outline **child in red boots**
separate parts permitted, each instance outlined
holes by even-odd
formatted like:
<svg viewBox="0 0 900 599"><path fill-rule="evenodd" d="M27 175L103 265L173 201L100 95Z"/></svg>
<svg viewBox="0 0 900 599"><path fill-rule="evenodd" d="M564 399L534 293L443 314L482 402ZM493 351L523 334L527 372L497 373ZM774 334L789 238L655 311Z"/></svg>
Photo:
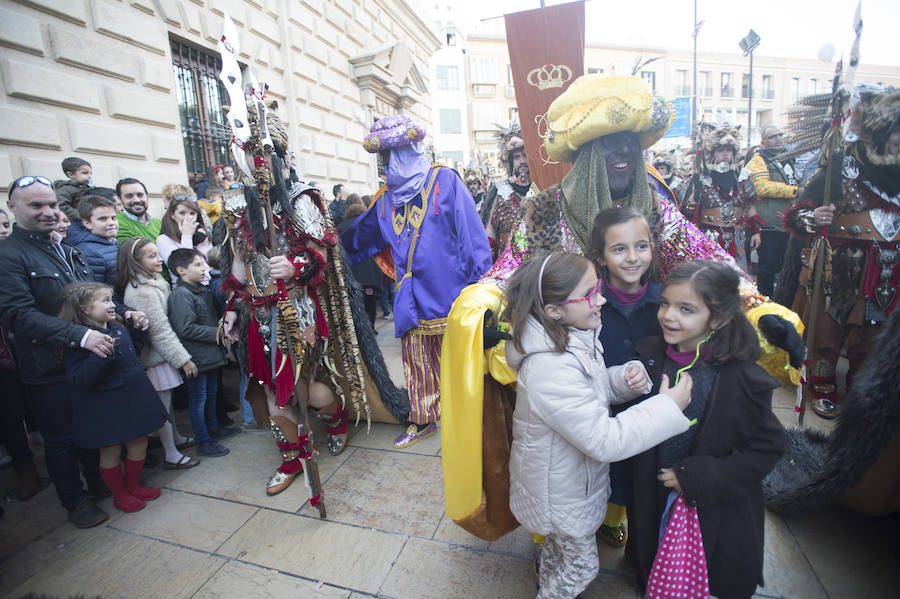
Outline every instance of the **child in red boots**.
<svg viewBox="0 0 900 599"><path fill-rule="evenodd" d="M72 387L72 417L75 444L83 448L100 448L100 474L112 493L115 507L125 512L136 512L145 506L145 501L154 499L160 495L159 489L141 486L139 482L147 447L147 434L160 428L169 416L136 357L147 334L134 329L128 330L117 322L111 288L104 284L83 282L70 284L63 292L59 318L85 326L81 347L69 347L65 352L67 378ZM127 451L123 475L120 457L123 442Z"/></svg>

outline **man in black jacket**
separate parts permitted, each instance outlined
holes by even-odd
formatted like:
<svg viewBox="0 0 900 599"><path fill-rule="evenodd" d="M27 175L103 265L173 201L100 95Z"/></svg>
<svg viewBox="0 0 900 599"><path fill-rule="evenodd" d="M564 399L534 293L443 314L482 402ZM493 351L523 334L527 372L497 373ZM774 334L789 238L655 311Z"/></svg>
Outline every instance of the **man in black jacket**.
<svg viewBox="0 0 900 599"><path fill-rule="evenodd" d="M70 395L60 351L61 347L81 347L103 357L113 354L113 337L92 329L57 319L61 292L67 284L81 280L91 280L90 270L80 251L63 243L55 230L60 212L51 182L44 177L24 176L14 181L8 189L8 206L17 220L10 236L0 247L0 271L4 276L4 283L0 288L0 324L14 334L20 373L31 392L35 412L45 444L45 461L60 500L69 513L69 520L79 528L97 526L108 518L88 497L106 495L106 488L98 474L99 458L97 450L83 450L75 447L73 438ZM148 323L144 313L118 309L139 328L146 328ZM79 460L83 465L89 491L84 493L79 470Z"/></svg>

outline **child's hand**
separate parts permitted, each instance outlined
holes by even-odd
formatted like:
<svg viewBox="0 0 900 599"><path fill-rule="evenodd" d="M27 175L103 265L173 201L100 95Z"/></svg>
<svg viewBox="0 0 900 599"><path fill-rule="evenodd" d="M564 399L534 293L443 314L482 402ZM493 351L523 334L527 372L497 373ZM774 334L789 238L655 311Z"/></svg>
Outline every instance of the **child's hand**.
<svg viewBox="0 0 900 599"><path fill-rule="evenodd" d="M678 383L673 387L669 388L669 381L667 375L663 374L659 392L670 396L682 412L691 402L692 379L687 372L683 372L680 377Z"/></svg>
<svg viewBox="0 0 900 599"><path fill-rule="evenodd" d="M683 491L673 469L667 468L661 468L657 478L664 486L672 489L680 493Z"/></svg>
<svg viewBox="0 0 900 599"><path fill-rule="evenodd" d="M184 236L192 236L194 232L198 226L197 216L193 213L187 213L184 217L179 227L180 233Z"/></svg>
<svg viewBox="0 0 900 599"><path fill-rule="evenodd" d="M643 392L647 388L649 380L644 370L636 365L633 364L626 367L624 374L626 383L631 390L638 393Z"/></svg>
<svg viewBox="0 0 900 599"><path fill-rule="evenodd" d="M197 366L195 364L192 360L189 360L181 367L183 371L186 378L194 378L197 376L198 372Z"/></svg>

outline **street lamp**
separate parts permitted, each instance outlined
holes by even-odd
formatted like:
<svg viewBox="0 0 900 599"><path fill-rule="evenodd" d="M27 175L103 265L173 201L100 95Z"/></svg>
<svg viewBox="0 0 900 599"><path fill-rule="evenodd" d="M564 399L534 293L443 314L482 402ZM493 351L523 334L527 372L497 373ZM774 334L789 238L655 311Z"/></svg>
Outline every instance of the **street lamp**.
<svg viewBox="0 0 900 599"><path fill-rule="evenodd" d="M745 56L749 56L748 97L748 127L747 134L748 152L751 146L752 124L752 85L753 63L753 51L759 46L761 39L759 35L754 31L750 29L748 34L739 42L739 46L742 50Z"/></svg>

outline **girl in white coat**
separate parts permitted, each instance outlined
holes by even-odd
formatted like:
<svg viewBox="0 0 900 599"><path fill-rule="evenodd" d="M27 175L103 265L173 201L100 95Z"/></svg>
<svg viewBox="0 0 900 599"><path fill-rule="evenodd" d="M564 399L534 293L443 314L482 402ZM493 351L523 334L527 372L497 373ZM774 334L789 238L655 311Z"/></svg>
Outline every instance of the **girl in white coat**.
<svg viewBox="0 0 900 599"><path fill-rule="evenodd" d="M582 256L560 252L535 256L517 271L506 288L507 318L512 328L512 341L507 341L506 358L510 366L518 369L518 394L513 419L513 439L510 462L510 507L517 520L531 532L546 535L539 571L539 599L575 598L598 574L599 561L594 533L603 521L609 492L609 463L636 455L689 428L689 421L681 412L690 402L691 378L685 377L672 389L664 380L658 394L611 418L608 404L629 401L651 390L649 377L639 360L606 369L597 333L601 325L600 308L605 303L594 265Z"/></svg>

